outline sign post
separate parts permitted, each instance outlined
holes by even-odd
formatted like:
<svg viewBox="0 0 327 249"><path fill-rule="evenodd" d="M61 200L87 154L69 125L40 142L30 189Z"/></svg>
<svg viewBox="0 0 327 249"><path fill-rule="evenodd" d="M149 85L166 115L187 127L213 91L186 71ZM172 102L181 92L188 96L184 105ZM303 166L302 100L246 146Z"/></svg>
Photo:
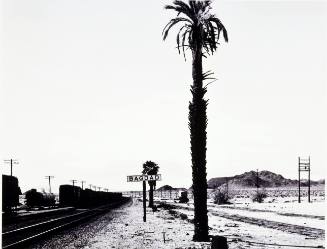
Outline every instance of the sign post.
<svg viewBox="0 0 327 249"><path fill-rule="evenodd" d="M143 210L144 214L143 217L143 221L146 222L146 181L160 181L161 179L161 175L159 174L155 175L135 175L127 176L127 182L143 182Z"/></svg>
<svg viewBox="0 0 327 249"><path fill-rule="evenodd" d="M143 181L143 209L144 213L143 217L143 221L146 222L146 181Z"/></svg>

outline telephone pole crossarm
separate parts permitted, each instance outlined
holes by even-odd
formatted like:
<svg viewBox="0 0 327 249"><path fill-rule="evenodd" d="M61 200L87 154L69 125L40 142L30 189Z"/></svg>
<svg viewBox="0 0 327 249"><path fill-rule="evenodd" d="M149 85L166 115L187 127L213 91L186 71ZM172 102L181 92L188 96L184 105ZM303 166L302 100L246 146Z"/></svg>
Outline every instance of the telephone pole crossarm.
<svg viewBox="0 0 327 249"><path fill-rule="evenodd" d="M15 165L19 164L18 160L16 159L5 159L4 162L6 164L10 164L10 176L14 175L12 174L13 170L12 171L14 163Z"/></svg>

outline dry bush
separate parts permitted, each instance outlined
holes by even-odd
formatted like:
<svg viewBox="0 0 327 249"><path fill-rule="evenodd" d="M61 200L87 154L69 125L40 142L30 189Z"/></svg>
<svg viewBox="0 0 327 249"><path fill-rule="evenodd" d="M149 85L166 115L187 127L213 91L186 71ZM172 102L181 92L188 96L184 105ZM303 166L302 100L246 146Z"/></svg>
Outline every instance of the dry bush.
<svg viewBox="0 0 327 249"><path fill-rule="evenodd" d="M229 199L230 201L230 197L227 192L228 191L221 191L219 188L214 194L213 200L214 198L214 203L219 205L226 204L230 204Z"/></svg>
<svg viewBox="0 0 327 249"><path fill-rule="evenodd" d="M187 196L188 192L187 194L187 191L183 191L185 192L181 192L181 197L179 199L179 203L188 203L189 202L189 198Z"/></svg>
<svg viewBox="0 0 327 249"><path fill-rule="evenodd" d="M263 202L266 197L267 199L267 194L265 190L263 189L264 190L260 190L256 192L255 193L252 197L252 201L255 202L261 203Z"/></svg>

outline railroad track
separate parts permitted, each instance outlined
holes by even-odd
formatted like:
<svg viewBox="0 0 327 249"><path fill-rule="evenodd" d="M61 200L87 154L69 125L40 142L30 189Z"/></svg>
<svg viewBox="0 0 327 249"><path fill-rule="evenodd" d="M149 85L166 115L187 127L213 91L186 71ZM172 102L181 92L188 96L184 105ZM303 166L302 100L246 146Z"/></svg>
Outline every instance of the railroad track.
<svg viewBox="0 0 327 249"><path fill-rule="evenodd" d="M24 248L28 245L52 234L63 230L86 221L91 218L104 213L111 209L126 203L130 199L125 199L122 201L118 202L108 205L80 212L76 214L67 215L59 218L51 219L47 221L27 226L13 230L2 233L2 249Z"/></svg>
<svg viewBox="0 0 327 249"><path fill-rule="evenodd" d="M325 238L325 230L323 229L316 228L299 225L276 221L250 217L236 214L231 214L219 210L215 210L209 207L208 210L212 215L235 221L246 223L254 225L261 226L266 228L270 228L290 233L294 233L307 236L313 238ZM174 204L168 204L163 202L161 203L167 207L165 208L172 209L182 209L192 211L195 209L193 207L189 207L181 206Z"/></svg>

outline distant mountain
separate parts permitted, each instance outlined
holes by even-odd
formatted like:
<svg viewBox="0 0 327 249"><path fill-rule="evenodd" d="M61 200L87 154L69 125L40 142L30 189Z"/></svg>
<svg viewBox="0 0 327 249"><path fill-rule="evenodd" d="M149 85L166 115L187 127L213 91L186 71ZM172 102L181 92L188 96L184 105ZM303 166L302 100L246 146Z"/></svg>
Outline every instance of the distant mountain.
<svg viewBox="0 0 327 249"><path fill-rule="evenodd" d="M156 190L161 191L174 190L172 189L174 188L169 185L165 185L163 186L162 186Z"/></svg>
<svg viewBox="0 0 327 249"><path fill-rule="evenodd" d="M256 187L257 179L257 172L253 171L249 171L251 172L246 172L242 174L231 177L221 177L211 178L208 182L208 188L216 188L224 184L228 181L228 185L234 186L232 185L243 187ZM292 186L297 185L299 181L285 178L281 175L265 170L258 172L258 183L260 187L271 187ZM314 185L324 184L324 179L319 181L311 181L311 184Z"/></svg>
<svg viewBox="0 0 327 249"><path fill-rule="evenodd" d="M163 185L165 186L161 186L161 187L155 190L160 191L170 191L168 190L177 191L187 191L187 189L185 188L173 188L172 186L168 185Z"/></svg>

